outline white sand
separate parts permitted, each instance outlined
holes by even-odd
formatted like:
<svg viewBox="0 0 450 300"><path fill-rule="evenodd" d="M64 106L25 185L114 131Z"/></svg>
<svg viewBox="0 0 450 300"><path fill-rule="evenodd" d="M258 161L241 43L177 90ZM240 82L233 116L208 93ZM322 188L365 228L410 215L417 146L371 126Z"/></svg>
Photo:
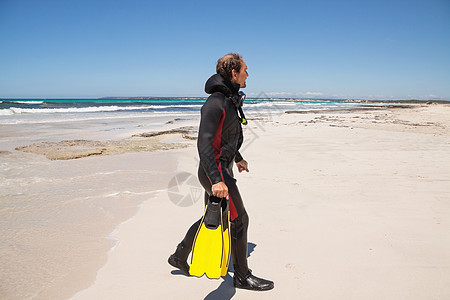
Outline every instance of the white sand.
<svg viewBox="0 0 450 300"><path fill-rule="evenodd" d="M249 163L250 173L238 174L237 178L250 218L249 242L257 245L248 260L255 275L275 280L275 289L267 292L253 292L233 289L231 275L219 280L211 280L185 277L166 263L167 259L188 228L202 213L201 201L185 209L174 205L166 191L145 202L135 217L121 225L112 235L121 242L109 253L107 263L100 269L92 286L76 294L72 299L338 299L450 299L450 293L450 142L450 106L430 105L411 109L352 113L346 114L282 115L276 119L250 122L245 132L246 140L242 154ZM177 172L197 173L196 148L169 150L179 161Z"/></svg>

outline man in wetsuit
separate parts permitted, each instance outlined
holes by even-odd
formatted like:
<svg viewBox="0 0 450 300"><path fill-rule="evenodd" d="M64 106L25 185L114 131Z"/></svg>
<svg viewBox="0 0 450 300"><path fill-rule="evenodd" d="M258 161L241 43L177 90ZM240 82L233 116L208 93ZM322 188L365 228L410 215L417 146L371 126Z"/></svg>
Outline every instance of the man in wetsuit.
<svg viewBox="0 0 450 300"><path fill-rule="evenodd" d="M206 93L211 94L202 107L197 146L200 158L200 164L198 172L198 177L205 190L205 203L211 194L220 198L229 197L231 244L231 255L235 272L233 280L235 287L252 290L271 290L274 286L274 282L253 276L247 265L247 232L249 219L233 175L233 161L236 165L239 172L248 171L248 164L238 151L242 144L243 138L241 124L243 116L239 116L238 111L241 104L238 92L240 88L245 88L248 75L246 64L241 56L235 52L226 55L218 60L216 68L217 73L208 79L205 86ZM179 269L189 277L189 267L187 259L192 247L193 241L201 220L201 219L191 226L182 242L178 245L176 251L169 258L169 264Z"/></svg>

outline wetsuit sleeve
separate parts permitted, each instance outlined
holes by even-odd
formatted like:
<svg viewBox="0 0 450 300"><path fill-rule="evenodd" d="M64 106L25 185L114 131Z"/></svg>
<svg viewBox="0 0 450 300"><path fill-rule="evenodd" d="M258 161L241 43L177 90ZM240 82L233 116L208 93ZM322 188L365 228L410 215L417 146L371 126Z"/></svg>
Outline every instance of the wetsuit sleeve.
<svg viewBox="0 0 450 300"><path fill-rule="evenodd" d="M235 162L239 162L243 160L243 158L239 151L236 151L235 160Z"/></svg>
<svg viewBox="0 0 450 300"><path fill-rule="evenodd" d="M223 116L224 111L220 104L221 103L220 99L215 99L211 97L206 101L201 110L201 118L198 137L197 146L200 159L200 163L211 181L212 185L213 184L223 181L216 162L213 142L218 142L219 152L220 150L220 138L221 132L217 132L220 123ZM217 141L217 135L219 135L219 139Z"/></svg>

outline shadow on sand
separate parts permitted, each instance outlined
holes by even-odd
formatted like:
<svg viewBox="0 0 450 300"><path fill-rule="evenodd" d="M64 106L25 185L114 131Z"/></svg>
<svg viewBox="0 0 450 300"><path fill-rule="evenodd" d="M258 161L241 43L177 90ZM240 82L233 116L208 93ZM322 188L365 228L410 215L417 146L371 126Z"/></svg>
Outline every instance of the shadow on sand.
<svg viewBox="0 0 450 300"><path fill-rule="evenodd" d="M230 272L234 272L233 266L232 263L230 263L227 275L223 277L224 281L220 284L218 288L209 293L204 299L205 300L216 300L214 299L228 300L232 299L236 292L236 290L233 284L233 279L231 275L230 276ZM254 250L256 246L256 244L250 242L249 244L248 242L248 252L247 257L251 256L250 255Z"/></svg>

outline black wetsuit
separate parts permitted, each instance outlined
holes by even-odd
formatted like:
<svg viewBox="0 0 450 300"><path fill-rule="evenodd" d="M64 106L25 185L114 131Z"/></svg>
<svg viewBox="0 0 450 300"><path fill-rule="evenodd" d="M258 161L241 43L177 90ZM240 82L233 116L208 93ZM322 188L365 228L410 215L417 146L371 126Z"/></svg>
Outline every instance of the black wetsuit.
<svg viewBox="0 0 450 300"><path fill-rule="evenodd" d="M243 159L239 151L243 141L243 137L240 118L233 100L240 88L238 84L225 80L220 74L215 74L206 82L205 91L211 95L202 106L197 146L200 158L200 164L198 172L198 178L205 190L205 204L211 192L211 188L213 184L223 181L227 186L229 195L231 243L231 253L235 271L245 275L248 271L247 260L247 239L248 217L232 171L233 162L238 162ZM178 257L186 260L192 247L193 241L201 219L191 226L178 248Z"/></svg>

